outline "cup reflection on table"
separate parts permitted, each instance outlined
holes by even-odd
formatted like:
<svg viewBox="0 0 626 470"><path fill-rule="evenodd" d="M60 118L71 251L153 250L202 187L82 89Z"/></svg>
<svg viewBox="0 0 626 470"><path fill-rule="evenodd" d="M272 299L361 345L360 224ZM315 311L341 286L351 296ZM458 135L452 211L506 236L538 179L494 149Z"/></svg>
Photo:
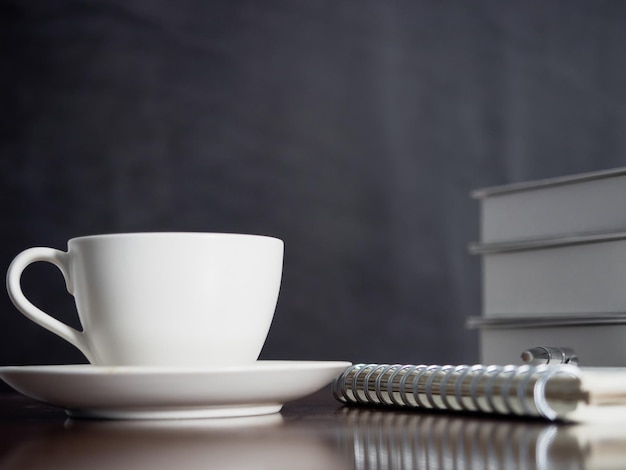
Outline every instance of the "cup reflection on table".
<svg viewBox="0 0 626 470"><path fill-rule="evenodd" d="M282 415L278 413L270 415L238 418L153 421L109 421L67 420L64 425L51 429L46 433L28 437L18 443L4 458L0 458L0 468L5 469L133 469L174 469L178 470L204 468L227 469L243 469L296 468L302 469L343 468L344 464L338 460L338 455L331 442L313 438L308 434L290 432L284 425Z"/></svg>
<svg viewBox="0 0 626 470"><path fill-rule="evenodd" d="M353 468L360 470L371 469L479 469L492 468L515 469L622 469L626 460L626 430L621 423L569 424L558 424L534 420L503 419L477 416L380 410L345 406L336 417L338 421L345 422L347 429L338 436L351 455Z"/></svg>

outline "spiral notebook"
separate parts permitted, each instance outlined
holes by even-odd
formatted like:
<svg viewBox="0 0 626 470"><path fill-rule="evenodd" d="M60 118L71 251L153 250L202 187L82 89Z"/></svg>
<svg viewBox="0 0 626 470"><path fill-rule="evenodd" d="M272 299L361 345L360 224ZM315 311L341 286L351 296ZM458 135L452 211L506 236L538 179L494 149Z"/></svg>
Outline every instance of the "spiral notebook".
<svg viewBox="0 0 626 470"><path fill-rule="evenodd" d="M348 368L333 383L333 396L345 404L455 411L534 417L555 421L597 421L626 419L626 368L581 368L569 365L550 366L508 365L504 366L492 365L411 365L389 364L358 364Z"/></svg>

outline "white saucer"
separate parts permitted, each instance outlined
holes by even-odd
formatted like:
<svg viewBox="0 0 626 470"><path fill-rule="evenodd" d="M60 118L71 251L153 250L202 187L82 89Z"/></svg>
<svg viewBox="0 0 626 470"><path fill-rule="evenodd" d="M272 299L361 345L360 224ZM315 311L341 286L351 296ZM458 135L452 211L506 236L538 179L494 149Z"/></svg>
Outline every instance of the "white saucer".
<svg viewBox="0 0 626 470"><path fill-rule="evenodd" d="M170 419L251 416L278 412L284 403L310 394L326 385L352 364L340 361L259 361L253 364L240 366L180 369L144 367L106 367L87 365L16 366L0 367L0 378L22 394L40 401L65 409L68 415L75 417L115 419Z"/></svg>

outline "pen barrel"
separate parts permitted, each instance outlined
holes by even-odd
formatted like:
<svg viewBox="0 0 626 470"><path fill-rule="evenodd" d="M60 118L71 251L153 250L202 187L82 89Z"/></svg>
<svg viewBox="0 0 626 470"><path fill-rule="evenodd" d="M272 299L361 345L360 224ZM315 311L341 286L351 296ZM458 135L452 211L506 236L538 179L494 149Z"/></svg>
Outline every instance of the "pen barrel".
<svg viewBox="0 0 626 470"><path fill-rule="evenodd" d="M576 409L587 397L582 390L578 369L572 366L549 367L544 365L528 366L443 365L358 364L349 368L334 381L333 392L336 398L345 403L475 412L534 416L552 419L562 418Z"/></svg>
<svg viewBox="0 0 626 470"><path fill-rule="evenodd" d="M541 346L532 348L531 348L522 352L521 357L524 362L529 365L536 365L545 364L556 365L565 364L578 365L578 357L573 349L565 347L557 347Z"/></svg>

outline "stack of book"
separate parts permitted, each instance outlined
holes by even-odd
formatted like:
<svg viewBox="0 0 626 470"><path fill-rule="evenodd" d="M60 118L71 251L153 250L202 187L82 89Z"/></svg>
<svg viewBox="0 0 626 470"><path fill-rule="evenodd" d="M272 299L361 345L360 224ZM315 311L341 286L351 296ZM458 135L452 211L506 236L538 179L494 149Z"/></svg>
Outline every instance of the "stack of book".
<svg viewBox="0 0 626 470"><path fill-rule="evenodd" d="M574 349L582 366L626 366L626 168L610 170L477 190L471 195L480 202L481 222L480 241L470 246L470 252L481 256L483 271L483 300L482 315L468 319L467 327L479 329L481 362L489 364L514 364L520 362L520 352L538 346L562 347Z"/></svg>

